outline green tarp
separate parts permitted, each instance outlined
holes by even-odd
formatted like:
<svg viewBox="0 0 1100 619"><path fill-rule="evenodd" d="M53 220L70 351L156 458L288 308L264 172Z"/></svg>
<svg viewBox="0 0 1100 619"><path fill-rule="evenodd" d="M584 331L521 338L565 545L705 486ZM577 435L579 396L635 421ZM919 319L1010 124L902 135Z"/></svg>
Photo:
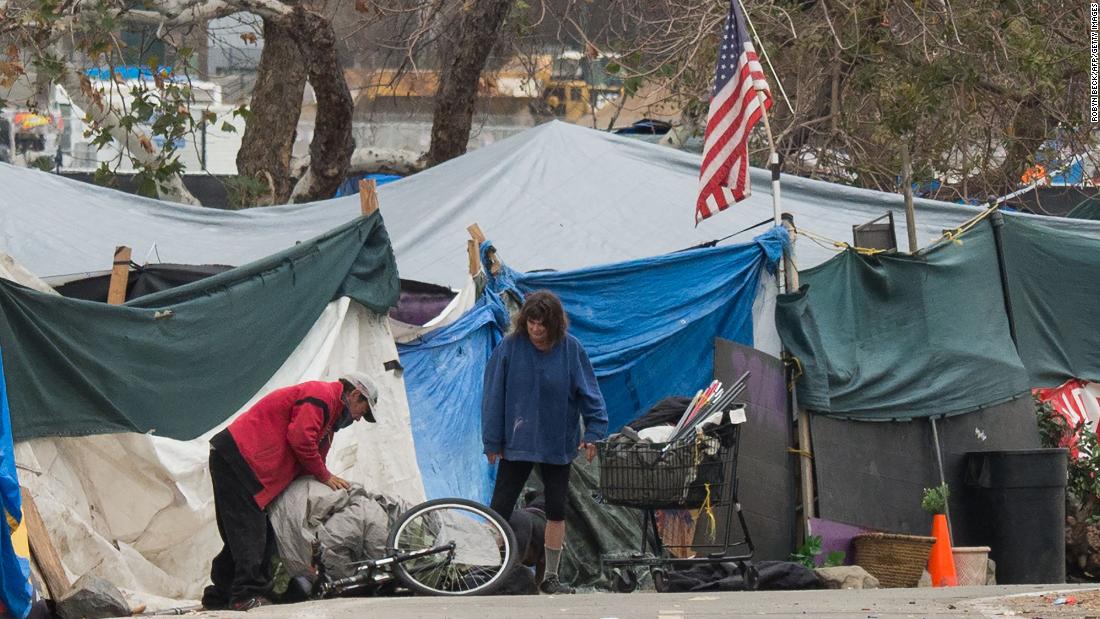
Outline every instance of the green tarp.
<svg viewBox="0 0 1100 619"><path fill-rule="evenodd" d="M1030 376L1030 387L1054 387L1071 377L1100 382L1100 239L1087 234L1054 229L1038 221L1007 217L1004 232L1005 253L1011 299L1021 359Z"/></svg>
<svg viewBox="0 0 1100 619"><path fill-rule="evenodd" d="M122 307L43 294L0 279L0 343L8 386L13 429L16 441L43 436L74 436L114 432L147 432L182 440L192 439L227 419L262 387L304 337L330 301L345 295L380 314L396 304L400 286L389 238L377 212L270 257L185 286L140 298Z"/></svg>
<svg viewBox="0 0 1100 619"><path fill-rule="evenodd" d="M779 296L776 313L777 326L787 350L800 360L803 374L798 383L799 404L811 410L865 419L898 419L964 412L1014 398L1028 389L1027 377L1010 338L991 227L978 225L958 243L943 243L918 256L881 254L866 257L850 250L821 265L800 274L802 289L797 293Z"/></svg>
<svg viewBox="0 0 1100 619"><path fill-rule="evenodd" d="M1078 205L1065 216L1068 218L1074 219L1095 220L1100 221L1100 197L1094 197L1084 201Z"/></svg>
<svg viewBox="0 0 1100 619"><path fill-rule="evenodd" d="M862 256L850 250L801 275L804 287L797 293L779 297L776 323L786 348L801 361L803 374L797 386L800 404L814 411L864 419L896 419L967 412L1025 394L1030 388L1056 386L1070 378L1100 381L1100 329L1096 328L1100 295L1100 238L1088 233L1057 229L1036 218L1005 217L1003 231L1005 262L1020 353L1011 341L991 222L983 221L956 242L943 242L915 256L893 255Z"/></svg>

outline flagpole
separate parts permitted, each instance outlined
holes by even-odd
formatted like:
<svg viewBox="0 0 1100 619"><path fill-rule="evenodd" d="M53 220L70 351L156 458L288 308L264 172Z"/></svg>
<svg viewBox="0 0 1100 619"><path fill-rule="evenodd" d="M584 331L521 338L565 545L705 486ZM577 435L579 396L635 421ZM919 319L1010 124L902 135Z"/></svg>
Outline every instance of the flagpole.
<svg viewBox="0 0 1100 619"><path fill-rule="evenodd" d="M779 160L773 135L770 126L766 104L767 99L763 91L757 89L757 95L760 105L762 116L770 150L769 161L769 166L772 176L773 214L774 224L777 226L781 225L781 210L780 177Z"/></svg>
<svg viewBox="0 0 1100 619"><path fill-rule="evenodd" d="M781 291L785 288L787 292L795 291L799 288L797 271L793 257L793 222L783 221L781 210L780 167L778 154L768 118L765 94L758 90L757 92L769 145L769 167L772 177L773 212L775 226L783 225L792 236L791 241L784 253L784 258L781 262L778 278ZM813 465L809 416L807 410L797 404L796 395L792 390L789 402L797 421L798 451L800 458L800 494L802 498L802 525L801 532L805 536L810 534L810 519L817 517L814 501Z"/></svg>

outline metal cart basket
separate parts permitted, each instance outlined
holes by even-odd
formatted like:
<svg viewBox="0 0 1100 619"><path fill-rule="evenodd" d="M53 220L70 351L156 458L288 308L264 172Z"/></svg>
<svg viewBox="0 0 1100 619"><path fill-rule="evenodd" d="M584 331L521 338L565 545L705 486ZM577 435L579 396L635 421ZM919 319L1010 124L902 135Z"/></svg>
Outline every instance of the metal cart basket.
<svg viewBox="0 0 1100 619"><path fill-rule="evenodd" d="M614 589L623 592L633 591L637 585L637 569L649 568L657 591L665 590L668 571L694 565L733 562L738 565L747 590L756 588L757 572L750 562L754 549L737 494L737 460L741 425L732 421L730 413L725 412L719 425L669 443L633 442L614 437L597 445L600 463L600 498L604 503L642 510L642 532L639 552L623 555L602 555L601 560L604 569L610 569ZM723 531L715 530L703 541L696 535L696 544L665 545L658 529L656 511L662 509L701 509L697 526L701 528L715 522L714 513L725 514ZM743 535L733 536L734 512Z"/></svg>

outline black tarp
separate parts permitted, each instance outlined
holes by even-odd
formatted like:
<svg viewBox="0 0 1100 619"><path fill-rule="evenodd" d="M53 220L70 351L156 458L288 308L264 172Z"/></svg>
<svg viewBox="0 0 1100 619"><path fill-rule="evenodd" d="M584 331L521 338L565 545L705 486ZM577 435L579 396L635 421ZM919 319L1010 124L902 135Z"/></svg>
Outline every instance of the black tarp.
<svg viewBox="0 0 1100 619"><path fill-rule="evenodd" d="M225 265L194 265L163 263L142 265L131 264L125 297L127 301L201 280L233 268ZM438 315L451 301L456 294L450 288L433 284L401 279L400 284L401 290L398 305L389 312L392 318L409 324L422 325ZM55 287L56 291L64 297L106 302L109 288L111 275L109 273L74 280Z"/></svg>
<svg viewBox="0 0 1100 619"><path fill-rule="evenodd" d="M158 263L143 266L134 264L129 274L126 295L127 301L201 280L233 268L225 265L193 265ZM110 273L71 281L54 288L58 293L66 297L106 302L110 283Z"/></svg>
<svg viewBox="0 0 1100 619"><path fill-rule="evenodd" d="M897 533L929 535L932 518L920 508L923 489L940 484L930 420L865 422L837 419L818 415L811 420L819 511L822 518L861 525L868 528ZM955 545L978 545L977 529L983 525L976 520L969 490L965 483L965 452L1036 448L1040 447L1032 400L1026 397L971 413L937 420L946 480L951 489L951 521Z"/></svg>
<svg viewBox="0 0 1100 619"><path fill-rule="evenodd" d="M755 559L785 561L793 550L796 528L796 456L788 451L791 446L792 426L782 362L777 358L752 348L719 338L715 342L715 362L714 377L730 386L746 371L750 372L747 388L741 400L745 402L747 421L742 427L742 437L737 462L738 492L749 530L756 549ZM718 531L725 526L725 510L716 510ZM739 527L735 525L733 539L738 539ZM704 526L697 529L697 542Z"/></svg>

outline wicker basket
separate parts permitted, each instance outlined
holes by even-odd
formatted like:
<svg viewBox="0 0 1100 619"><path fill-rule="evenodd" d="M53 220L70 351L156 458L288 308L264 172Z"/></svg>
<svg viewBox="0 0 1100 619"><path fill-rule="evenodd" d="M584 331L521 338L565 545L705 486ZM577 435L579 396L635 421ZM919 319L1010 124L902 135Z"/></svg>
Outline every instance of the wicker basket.
<svg viewBox="0 0 1100 619"><path fill-rule="evenodd" d="M916 587L927 564L931 549L936 541L934 537L881 533L868 533L856 536L853 540L854 550L854 562L878 579L881 587L890 588Z"/></svg>

